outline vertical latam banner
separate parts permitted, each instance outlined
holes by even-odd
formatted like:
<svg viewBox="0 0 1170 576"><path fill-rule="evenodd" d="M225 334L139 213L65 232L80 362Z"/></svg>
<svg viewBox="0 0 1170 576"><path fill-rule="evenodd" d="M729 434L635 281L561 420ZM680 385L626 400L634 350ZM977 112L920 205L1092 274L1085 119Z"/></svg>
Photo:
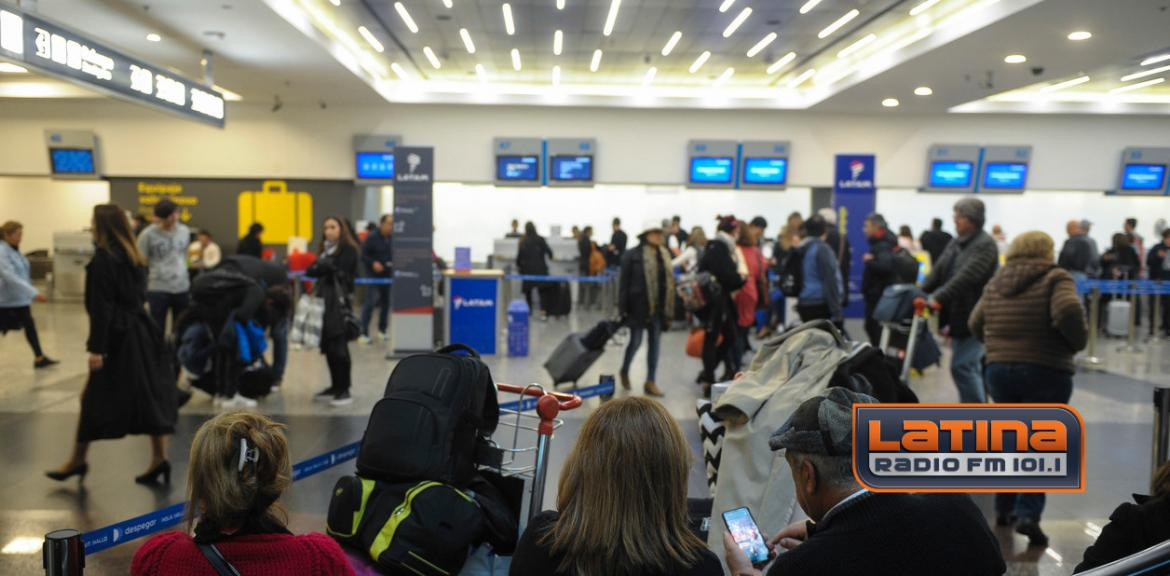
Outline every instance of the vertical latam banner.
<svg viewBox="0 0 1170 576"><path fill-rule="evenodd" d="M395 150L394 169L394 282L391 294L393 317L393 348L395 353L411 353L433 349L434 280L433 267L433 181L434 159L433 148L399 147Z"/></svg>
<svg viewBox="0 0 1170 576"><path fill-rule="evenodd" d="M869 244L863 230L864 218L876 210L876 160L874 155L836 155L833 203L834 209L837 213L839 230L852 247L852 254L843 254L843 258L851 258L850 277L841 280L848 284L848 292L851 296L849 305L845 310L847 317L862 317L864 313L863 301L860 297L860 289L864 265L863 257Z"/></svg>
<svg viewBox="0 0 1170 576"><path fill-rule="evenodd" d="M1084 492L1084 421L1074 408L1063 404L855 404L853 408L854 470L858 482L867 489L878 492Z"/></svg>

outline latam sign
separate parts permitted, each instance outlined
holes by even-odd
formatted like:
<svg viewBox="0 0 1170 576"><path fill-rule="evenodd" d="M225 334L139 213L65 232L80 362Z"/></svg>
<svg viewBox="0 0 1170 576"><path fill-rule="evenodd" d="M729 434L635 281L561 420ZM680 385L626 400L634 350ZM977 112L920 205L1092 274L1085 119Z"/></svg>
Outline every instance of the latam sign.
<svg viewBox="0 0 1170 576"><path fill-rule="evenodd" d="M880 492L1084 492L1084 427L1082 418L1074 408L1061 404L1003 404L975 405L953 404L856 404L853 413L854 469L858 482L868 489Z"/></svg>

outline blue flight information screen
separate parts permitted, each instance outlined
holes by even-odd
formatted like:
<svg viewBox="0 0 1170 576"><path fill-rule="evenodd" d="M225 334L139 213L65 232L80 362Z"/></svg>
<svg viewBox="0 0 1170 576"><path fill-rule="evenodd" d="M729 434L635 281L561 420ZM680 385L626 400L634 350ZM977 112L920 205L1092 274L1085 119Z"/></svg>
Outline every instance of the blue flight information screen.
<svg viewBox="0 0 1170 576"><path fill-rule="evenodd" d="M700 184L729 184L733 182L734 159L730 157L695 157L691 159L690 172L690 182Z"/></svg>
<svg viewBox="0 0 1170 576"><path fill-rule="evenodd" d="M551 159L551 166L550 175L551 179L558 181L593 181L593 156L572 156L554 155Z"/></svg>
<svg viewBox="0 0 1170 576"><path fill-rule="evenodd" d="M743 182L750 184L775 185L786 185L787 171L787 158L754 158L750 157L745 159Z"/></svg>
<svg viewBox="0 0 1170 576"><path fill-rule="evenodd" d="M51 148L50 152L52 173L57 174L96 174L93 149Z"/></svg>
<svg viewBox="0 0 1170 576"><path fill-rule="evenodd" d="M394 178L394 153L390 152L356 152L356 174L358 179L367 180L390 180Z"/></svg>
<svg viewBox="0 0 1170 576"><path fill-rule="evenodd" d="M502 155L497 157L497 180L504 181L537 181L539 177L539 157L534 155L518 156Z"/></svg>
<svg viewBox="0 0 1170 576"><path fill-rule="evenodd" d="M1128 164L1124 167L1121 189L1126 190L1150 190L1159 191L1164 189L1167 166L1162 164Z"/></svg>
<svg viewBox="0 0 1170 576"><path fill-rule="evenodd" d="M993 163L986 165L983 181L983 187L991 189L1023 189L1026 184L1027 170L1028 166L1024 163Z"/></svg>
<svg viewBox="0 0 1170 576"><path fill-rule="evenodd" d="M933 188L969 188L973 180L973 162L936 161L932 163L931 168L929 186Z"/></svg>

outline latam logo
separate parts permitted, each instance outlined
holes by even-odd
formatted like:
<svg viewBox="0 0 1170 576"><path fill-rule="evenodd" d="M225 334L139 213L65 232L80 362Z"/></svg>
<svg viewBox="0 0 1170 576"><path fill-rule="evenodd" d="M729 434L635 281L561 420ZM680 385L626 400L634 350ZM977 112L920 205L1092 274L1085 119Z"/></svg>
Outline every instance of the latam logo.
<svg viewBox="0 0 1170 576"><path fill-rule="evenodd" d="M1084 492L1084 425L1080 414L1070 406L1062 404L997 404L975 405L953 404L855 404L853 412L854 470L856 478L863 487L877 492Z"/></svg>
<svg viewBox="0 0 1170 576"><path fill-rule="evenodd" d="M861 179L867 168L866 162L856 159L849 162L848 166L850 177L848 180L839 180L837 184L838 188L845 189L871 189L875 187L872 179Z"/></svg>
<svg viewBox="0 0 1170 576"><path fill-rule="evenodd" d="M849 167L851 172L851 180L858 180L865 168L865 166L863 162L859 160L855 160L850 163Z"/></svg>
<svg viewBox="0 0 1170 576"><path fill-rule="evenodd" d="M422 164L422 158L418 154L412 153L407 156L408 171L397 175L397 181L420 182L428 182L431 178L430 174L424 173L418 173L418 170Z"/></svg>
<svg viewBox="0 0 1170 576"><path fill-rule="evenodd" d="M459 310L465 308L489 308L494 307L494 301L490 299L478 298L464 298L461 296L455 296L453 299L454 309Z"/></svg>

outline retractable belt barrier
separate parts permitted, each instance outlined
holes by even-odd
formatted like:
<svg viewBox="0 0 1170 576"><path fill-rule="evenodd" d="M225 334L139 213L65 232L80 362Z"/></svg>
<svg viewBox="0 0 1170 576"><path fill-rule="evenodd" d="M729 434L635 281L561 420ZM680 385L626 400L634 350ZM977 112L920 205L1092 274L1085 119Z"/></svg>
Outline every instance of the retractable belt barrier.
<svg viewBox="0 0 1170 576"><path fill-rule="evenodd" d="M558 275L533 275L512 274L503 276L505 280L537 281L538 282L567 282L590 283L606 283L616 275L610 274L599 276L580 276Z"/></svg>
<svg viewBox="0 0 1170 576"><path fill-rule="evenodd" d="M1078 294L1091 294L1095 288L1100 294L1121 295L1170 295L1170 282L1144 279L1132 280L1086 279L1081 279L1076 283Z"/></svg>
<svg viewBox="0 0 1170 576"><path fill-rule="evenodd" d="M182 523L185 512L185 503L178 503L168 507L106 526L83 534L84 551L86 556L92 555L136 539L152 535ZM355 442L307 459L293 465L293 481L296 482L355 459L360 449L360 442ZM613 382L575 389L574 394L583 398L614 394ZM536 408L537 398L500 404L500 411L529 411Z"/></svg>

